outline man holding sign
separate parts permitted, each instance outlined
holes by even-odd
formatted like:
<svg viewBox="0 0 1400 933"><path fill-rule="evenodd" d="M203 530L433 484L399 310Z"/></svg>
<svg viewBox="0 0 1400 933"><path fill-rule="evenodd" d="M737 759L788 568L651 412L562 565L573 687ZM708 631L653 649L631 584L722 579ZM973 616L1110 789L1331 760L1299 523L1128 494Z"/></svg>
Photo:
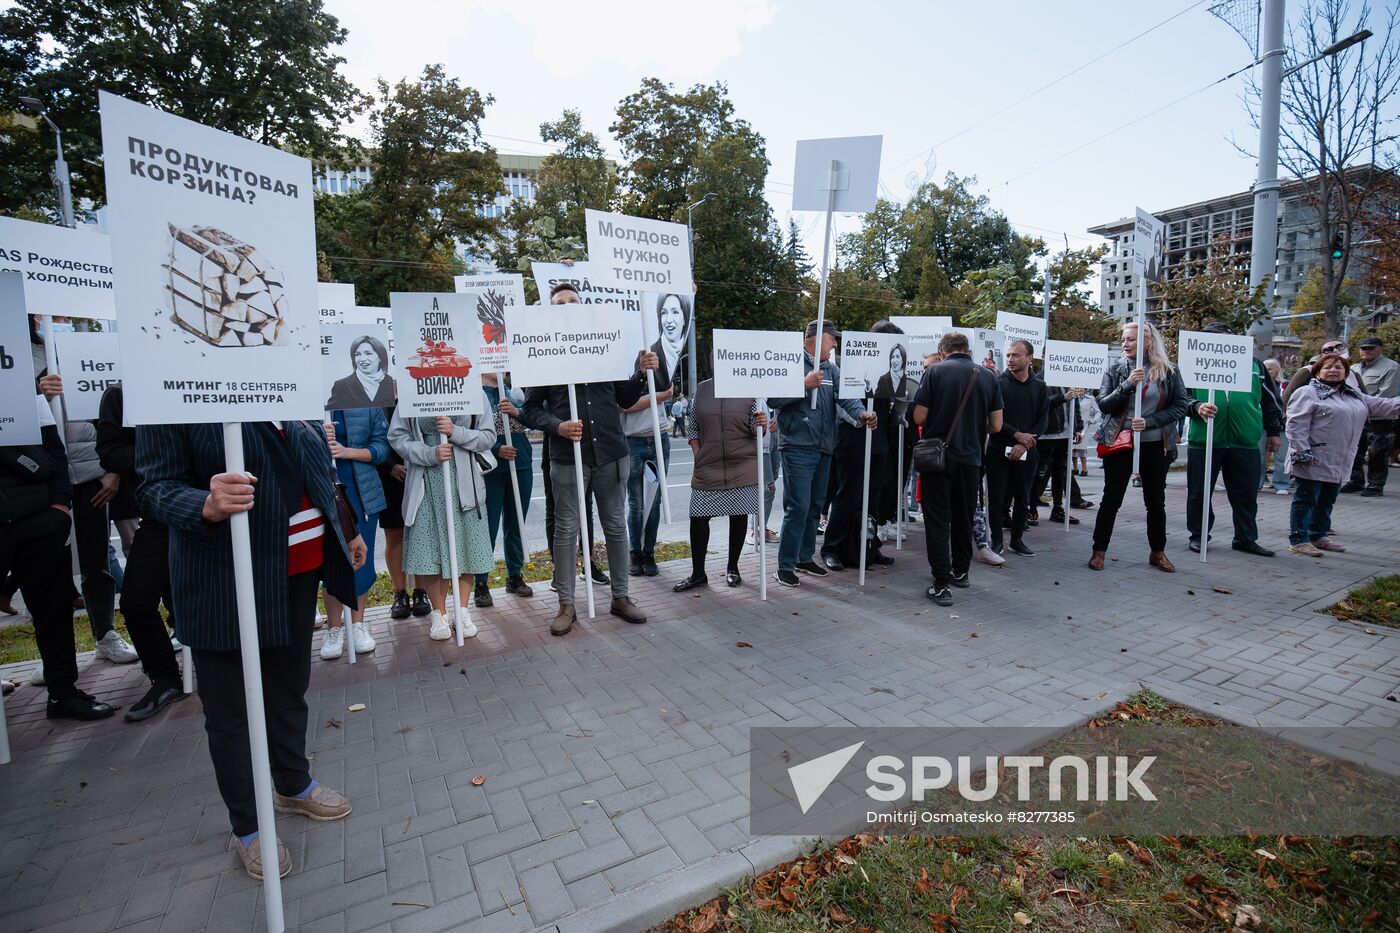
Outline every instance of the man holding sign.
<svg viewBox="0 0 1400 933"><path fill-rule="evenodd" d="M1277 395L1265 386L1269 379L1261 363L1253 359L1248 338L1232 336L1228 324L1212 322L1200 334L1180 333L1179 356L1183 378L1193 395L1189 405L1187 525L1190 537L1188 548L1194 552L1201 551L1202 517L1207 489L1212 489L1222 472L1235 526L1232 549L1257 556L1274 556L1274 552L1257 543L1257 498L1262 479L1262 463L1259 453L1260 437L1266 434L1268 451L1278 451L1284 419ZM1249 374L1249 391L1222 391L1209 387L1213 378L1222 378L1232 368L1244 368ZM1207 422L1216 419L1210 452L1206 451ZM1209 524L1213 527L1214 516L1212 508Z"/></svg>

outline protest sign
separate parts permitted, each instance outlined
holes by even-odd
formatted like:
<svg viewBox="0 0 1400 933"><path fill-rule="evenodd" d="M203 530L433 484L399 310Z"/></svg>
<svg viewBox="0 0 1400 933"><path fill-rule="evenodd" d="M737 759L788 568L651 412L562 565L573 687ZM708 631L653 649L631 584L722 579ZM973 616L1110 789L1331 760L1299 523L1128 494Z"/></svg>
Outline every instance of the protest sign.
<svg viewBox="0 0 1400 933"><path fill-rule="evenodd" d="M323 324L320 330L324 407L327 411L372 408L393 408L396 402L387 341L387 327L383 325Z"/></svg>
<svg viewBox="0 0 1400 933"><path fill-rule="evenodd" d="M1140 208L1135 209L1134 241L1133 246L1134 262L1143 278L1151 282L1160 280L1163 257L1165 224L1154 216ZM1145 297L1146 289L1138 290Z"/></svg>
<svg viewBox="0 0 1400 933"><path fill-rule="evenodd" d="M91 224L76 229L0 216L0 272L15 271L22 275L29 313L60 316L111 319L115 318L110 239Z"/></svg>
<svg viewBox="0 0 1400 933"><path fill-rule="evenodd" d="M34 369L32 365L26 309L23 272L0 272L0 446L39 444L41 439Z"/></svg>
<svg viewBox="0 0 1400 933"><path fill-rule="evenodd" d="M799 140L796 147L794 182L793 211L867 212L875 208L882 144L882 135ZM834 161L837 178L831 178Z"/></svg>
<svg viewBox="0 0 1400 933"><path fill-rule="evenodd" d="M1006 336L999 331L977 328L954 327L949 330L967 336L973 361L982 364L988 359L992 360L998 372L1004 371Z"/></svg>
<svg viewBox="0 0 1400 933"><path fill-rule="evenodd" d="M387 345L392 369L397 363L391 310L387 308L356 306L345 311L342 323L361 326L380 325L386 329L387 337Z"/></svg>
<svg viewBox="0 0 1400 933"><path fill-rule="evenodd" d="M117 333L59 332L54 335L59 374L63 377L63 397L66 416L71 420L92 420L98 417L101 398L106 389L121 382Z"/></svg>
<svg viewBox="0 0 1400 933"><path fill-rule="evenodd" d="M398 391L398 410L406 416L450 416L484 414L485 404L480 375L472 355L475 350L475 332L471 296L457 293L394 293L389 294L394 332L404 345L394 366Z"/></svg>
<svg viewBox="0 0 1400 933"><path fill-rule="evenodd" d="M1047 340L1044 355L1043 379L1047 385L1062 388L1099 389L1102 383L1102 378L1111 361L1109 348L1100 344L1053 340Z"/></svg>
<svg viewBox="0 0 1400 933"><path fill-rule="evenodd" d="M1244 392L1252 391L1254 341L1250 337L1215 333L1180 331L1178 335L1178 366L1184 385L1189 388Z"/></svg>
<svg viewBox="0 0 1400 933"><path fill-rule="evenodd" d="M712 333L714 352L714 385L716 398L795 398L803 395L804 363L805 351L801 332L716 329Z"/></svg>
<svg viewBox="0 0 1400 933"><path fill-rule="evenodd" d="M888 320L909 335L940 337L953 328L953 319L949 316L919 315L891 315Z"/></svg>
<svg viewBox="0 0 1400 933"><path fill-rule="evenodd" d="M585 214L589 259L595 284L620 288L646 287L650 290L694 294L694 283L691 275L688 233L685 225L650 219L586 209Z"/></svg>
<svg viewBox="0 0 1400 933"><path fill-rule="evenodd" d="M909 362L908 339L906 335L886 333L868 333L848 331L842 333L841 345L839 398L853 398L862 399L868 396L884 398L902 397L905 373Z"/></svg>
<svg viewBox="0 0 1400 933"><path fill-rule="evenodd" d="M100 98L116 303L127 415L133 424L304 419L321 417L319 325L310 162L304 159L102 92Z"/></svg>
<svg viewBox="0 0 1400 933"><path fill-rule="evenodd" d="M622 308L615 305L554 305L550 306L506 309L506 324L510 349L512 380L517 387L525 387L627 380L636 371L637 353L625 346Z"/></svg>
<svg viewBox="0 0 1400 933"><path fill-rule="evenodd" d="M520 274L497 273L493 274L453 276L456 292L472 295L473 309L478 325L476 330L477 360L482 372L502 373L509 369L504 313L508 307L525 307L523 278Z"/></svg>
<svg viewBox="0 0 1400 933"><path fill-rule="evenodd" d="M642 349L649 349L658 355L660 366L656 376L657 385L669 385L678 374L682 358L686 353L691 329L694 325L694 296L680 293L643 293L642 307L638 316L643 338ZM629 341L634 340L630 318L627 325Z"/></svg>
<svg viewBox="0 0 1400 933"><path fill-rule="evenodd" d="M346 313L355 306L354 284L318 282L317 287L319 310L319 320L321 324L332 324L344 322Z"/></svg>
<svg viewBox="0 0 1400 933"><path fill-rule="evenodd" d="M616 305L632 311L640 311L642 292L628 288L618 288L600 284L592 274L592 265L588 262L577 262L571 265L560 263L531 262L531 270L539 292L541 305L549 305L552 287L565 281L574 287L582 304L607 304Z"/></svg>
<svg viewBox="0 0 1400 933"><path fill-rule="evenodd" d="M996 318L996 330L1004 334L1008 342L1019 339L1027 340L1032 344L1034 357L1043 357L1047 333L1048 321L1044 318L1003 311L998 311Z"/></svg>

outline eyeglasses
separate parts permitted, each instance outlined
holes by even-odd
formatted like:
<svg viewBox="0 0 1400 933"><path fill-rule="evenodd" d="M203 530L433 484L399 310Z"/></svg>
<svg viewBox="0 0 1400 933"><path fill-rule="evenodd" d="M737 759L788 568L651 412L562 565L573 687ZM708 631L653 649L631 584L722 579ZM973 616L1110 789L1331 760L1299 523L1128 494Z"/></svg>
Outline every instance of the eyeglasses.
<svg viewBox="0 0 1400 933"><path fill-rule="evenodd" d="M1323 352L1335 352L1339 351L1344 348L1342 344L1335 344L1322 347Z"/></svg>

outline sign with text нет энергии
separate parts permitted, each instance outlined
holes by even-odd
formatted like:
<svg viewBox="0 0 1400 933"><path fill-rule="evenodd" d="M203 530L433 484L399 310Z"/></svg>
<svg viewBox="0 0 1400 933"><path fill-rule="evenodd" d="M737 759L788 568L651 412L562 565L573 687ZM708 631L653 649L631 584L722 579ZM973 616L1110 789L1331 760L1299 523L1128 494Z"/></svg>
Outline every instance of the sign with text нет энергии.
<svg viewBox="0 0 1400 933"><path fill-rule="evenodd" d="M98 418L101 398L107 388L121 382L118 335L110 332L57 332L54 336L59 372L63 378L64 415L71 421L92 420Z"/></svg>

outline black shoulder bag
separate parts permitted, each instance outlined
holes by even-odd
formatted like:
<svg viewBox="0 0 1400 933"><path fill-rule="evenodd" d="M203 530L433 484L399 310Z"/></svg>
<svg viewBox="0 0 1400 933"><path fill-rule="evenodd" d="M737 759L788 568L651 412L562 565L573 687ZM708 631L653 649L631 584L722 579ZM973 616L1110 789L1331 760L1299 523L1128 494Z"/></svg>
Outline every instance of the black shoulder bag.
<svg viewBox="0 0 1400 933"><path fill-rule="evenodd" d="M913 454L914 468L921 473L941 473L945 467L947 449L958 429L962 413L970 396L977 377L975 368L970 375L970 379L961 399L947 434L944 438L923 438L915 446Z"/></svg>

